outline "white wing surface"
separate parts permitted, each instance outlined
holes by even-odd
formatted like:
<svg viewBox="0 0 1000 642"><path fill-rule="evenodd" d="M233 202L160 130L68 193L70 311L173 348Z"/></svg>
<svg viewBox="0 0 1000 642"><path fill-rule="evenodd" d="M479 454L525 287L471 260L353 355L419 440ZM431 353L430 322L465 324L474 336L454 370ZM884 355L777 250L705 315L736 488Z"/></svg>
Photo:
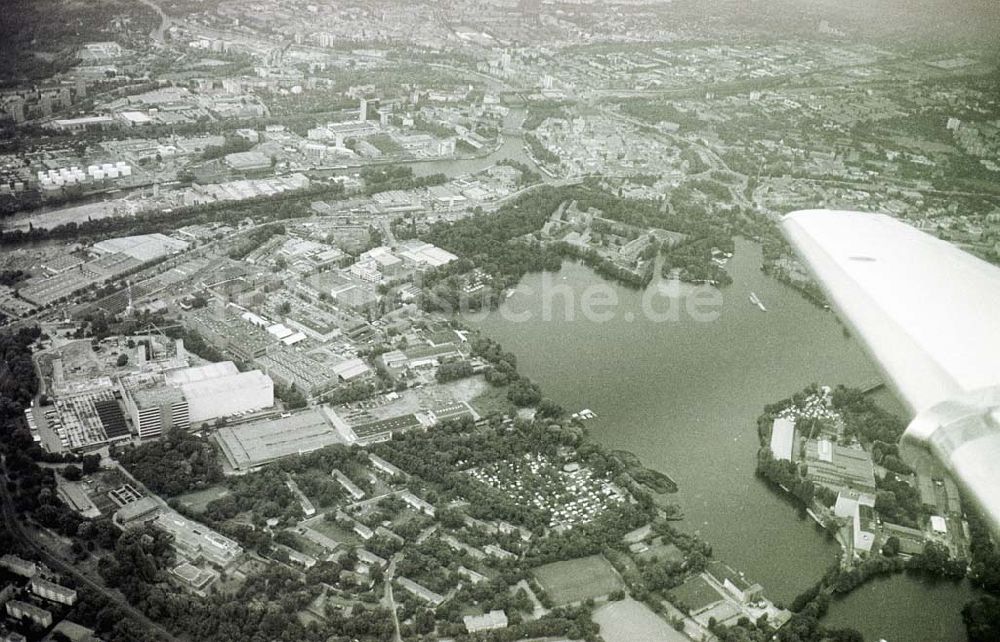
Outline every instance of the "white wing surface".
<svg viewBox="0 0 1000 642"><path fill-rule="evenodd" d="M838 313L859 337L903 400L915 414L962 393L1000 384L1000 269L949 244L885 215L842 211L808 210L791 213L783 219L784 232L821 284Z"/></svg>
<svg viewBox="0 0 1000 642"><path fill-rule="evenodd" d="M901 453L911 463L928 454L951 474L988 520L995 534L1000 535L1000 269L951 245L888 216L844 211L808 210L791 213L781 223L786 236L817 278L835 309L858 337L914 416L901 441Z"/></svg>

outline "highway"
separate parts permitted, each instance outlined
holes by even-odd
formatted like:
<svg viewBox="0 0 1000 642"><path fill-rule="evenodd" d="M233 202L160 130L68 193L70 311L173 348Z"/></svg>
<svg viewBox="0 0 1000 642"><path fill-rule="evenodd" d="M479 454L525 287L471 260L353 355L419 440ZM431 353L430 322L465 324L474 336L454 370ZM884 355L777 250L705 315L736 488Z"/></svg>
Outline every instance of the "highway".
<svg viewBox="0 0 1000 642"><path fill-rule="evenodd" d="M30 534L18 517L13 505L13 501L6 484L7 474L5 461L1 467L5 481L0 486L0 512L12 535L38 554L41 559L49 568L65 575L71 575L81 584L101 595L130 616L147 631L156 634L159 639L175 642L183 642L180 638L174 636L164 628L151 620L143 613L131 605L119 595L94 581L61 558L51 553Z"/></svg>

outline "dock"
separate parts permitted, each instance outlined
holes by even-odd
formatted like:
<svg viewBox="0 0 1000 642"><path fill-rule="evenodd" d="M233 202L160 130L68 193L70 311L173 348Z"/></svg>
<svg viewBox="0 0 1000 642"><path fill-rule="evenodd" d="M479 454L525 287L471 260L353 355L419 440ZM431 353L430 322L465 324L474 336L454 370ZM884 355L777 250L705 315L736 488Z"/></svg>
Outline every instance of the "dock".
<svg viewBox="0 0 1000 642"><path fill-rule="evenodd" d="M884 381L875 381L861 387L863 394L868 394L876 392L884 388L886 385Z"/></svg>

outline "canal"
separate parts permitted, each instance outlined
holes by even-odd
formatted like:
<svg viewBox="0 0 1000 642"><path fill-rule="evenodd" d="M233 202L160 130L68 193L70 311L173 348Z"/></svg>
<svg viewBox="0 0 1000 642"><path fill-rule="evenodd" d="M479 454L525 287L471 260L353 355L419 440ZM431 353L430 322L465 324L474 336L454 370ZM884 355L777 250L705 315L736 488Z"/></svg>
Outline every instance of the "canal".
<svg viewBox="0 0 1000 642"><path fill-rule="evenodd" d="M466 318L517 355L519 370L542 386L544 393L572 411L590 407L599 417L587 423L592 436L607 447L635 452L645 464L673 476L681 489L675 497L686 518L679 525L712 543L715 557L725 560L764 586L768 597L787 604L837 560L838 548L815 524L786 499L755 477L756 419L765 404L785 398L810 383L863 386L880 379L876 369L855 341L848 336L833 314L820 309L760 271L760 246L741 239L728 267L735 283L723 290L716 320L707 321L682 312L677 320L657 321L644 314L643 293L608 284L583 265L567 262L557 275L527 274L498 314ZM929 586L903 576L866 587L865 591L833 604L829 622L857 627L875 640L919 641L928 631L912 613L940 615L933 639L942 642L966 639L957 611L971 593L967 585ZM580 300L596 287L610 290L618 301L612 312L595 321L581 314ZM754 291L767 308L766 313L748 301ZM571 315L565 314L567 298L575 300ZM667 288L666 282L654 282L650 288Z"/></svg>

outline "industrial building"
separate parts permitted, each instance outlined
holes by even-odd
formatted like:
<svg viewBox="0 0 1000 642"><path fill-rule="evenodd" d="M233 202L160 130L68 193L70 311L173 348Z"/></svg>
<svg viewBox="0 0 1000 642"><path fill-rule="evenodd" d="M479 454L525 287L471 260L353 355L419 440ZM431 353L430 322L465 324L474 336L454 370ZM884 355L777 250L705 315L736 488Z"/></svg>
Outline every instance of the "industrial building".
<svg viewBox="0 0 1000 642"><path fill-rule="evenodd" d="M874 473L874 466L870 454L859 447L855 448L840 445L824 439L806 441L805 456L807 467L807 479L836 491L846 488L871 494L876 492Z"/></svg>
<svg viewBox="0 0 1000 642"><path fill-rule="evenodd" d="M404 350L395 350L387 352L379 357L385 367L391 369L435 367L446 361L464 358L465 354L453 343L449 342L436 345L415 345Z"/></svg>
<svg viewBox="0 0 1000 642"><path fill-rule="evenodd" d="M130 435L124 414L116 400L112 399L102 399L94 402L94 408L102 424L109 442L128 439Z"/></svg>
<svg viewBox="0 0 1000 642"><path fill-rule="evenodd" d="M115 121L112 117L105 115L96 115L65 119L55 119L50 123L53 128L65 131L84 131L90 129L104 129L114 125Z"/></svg>
<svg viewBox="0 0 1000 642"><path fill-rule="evenodd" d="M175 369L164 373L165 379L165 383L172 386L179 387L187 383L196 382L221 377L238 374L239 370L232 361L222 361L198 366Z"/></svg>
<svg viewBox="0 0 1000 642"><path fill-rule="evenodd" d="M101 512L94 504L88 495L79 483L67 481L59 477L57 480L57 494L69 507L85 518L94 519L101 516Z"/></svg>
<svg viewBox="0 0 1000 642"><path fill-rule="evenodd" d="M445 343L431 346L430 345L424 346L418 345L407 348L403 351L407 359L406 365L410 368L419 368L429 366L436 367L446 361L463 358L464 354L458 348L454 343Z"/></svg>
<svg viewBox="0 0 1000 642"><path fill-rule="evenodd" d="M188 403L180 389L164 386L162 376L152 375L135 375L121 378L120 385L123 403L140 438L144 440L158 437L172 428L187 429L190 424Z"/></svg>
<svg viewBox="0 0 1000 642"><path fill-rule="evenodd" d="M61 448L65 450L84 450L96 447L108 442L130 438L127 428L118 423L121 410L117 416L112 408L117 406L109 380L104 380L89 390L83 389L77 394L69 394L56 398L52 407L48 408L43 407L35 409L35 421L48 427L59 439Z"/></svg>
<svg viewBox="0 0 1000 642"><path fill-rule="evenodd" d="M423 425L417 415L413 413L407 414L369 422L352 425L348 428L354 437L353 441L362 445L366 445L391 440L393 434L413 429Z"/></svg>
<svg viewBox="0 0 1000 642"><path fill-rule="evenodd" d="M834 514L839 517L847 519L853 519L857 512L860 504L874 509L875 503L875 497L872 495L851 490L842 490L838 494L834 508Z"/></svg>
<svg viewBox="0 0 1000 642"><path fill-rule="evenodd" d="M268 408L274 405L274 389L272 380L258 369L247 372L239 373L184 383L179 387L189 407L189 420L193 423L209 421L219 418Z"/></svg>
<svg viewBox="0 0 1000 642"><path fill-rule="evenodd" d="M286 387L295 386L297 390L308 396L314 396L335 387L342 381L333 368L308 355L279 344L267 354L254 359L254 363L267 373L273 380Z"/></svg>
<svg viewBox="0 0 1000 642"><path fill-rule="evenodd" d="M144 263L186 250L190 246L187 242L172 238L159 233L108 239L94 244L90 250L101 255L120 253L131 257Z"/></svg>
<svg viewBox="0 0 1000 642"><path fill-rule="evenodd" d="M343 443L344 439L326 419L319 410L311 409L286 417L264 420L236 426L227 426L219 429L215 435L229 464L236 470L249 470L288 456L304 454L337 443Z"/></svg>
<svg viewBox="0 0 1000 642"><path fill-rule="evenodd" d="M854 550L866 553L870 552L874 546L876 539L876 521L874 508L869 506L859 504L853 517L852 529L853 537L853 546Z"/></svg>
<svg viewBox="0 0 1000 642"><path fill-rule="evenodd" d="M140 267L143 262L124 254L114 252L46 278L34 277L26 281L17 291L20 297L38 306L45 306L65 298L87 287L120 277Z"/></svg>
<svg viewBox="0 0 1000 642"><path fill-rule="evenodd" d="M164 373L142 373L123 376L118 383L125 408L141 439L157 437L173 427L186 428L193 424L271 407L274 403L273 382L262 371L239 372L234 363L226 361L195 367L170 370Z"/></svg>
<svg viewBox="0 0 1000 642"><path fill-rule="evenodd" d="M211 305L207 308L185 315L184 322L186 327L199 333L209 342L242 362L250 362L265 355L274 341L273 337L261 328L257 328L243 319L229 306Z"/></svg>
<svg viewBox="0 0 1000 642"><path fill-rule="evenodd" d="M362 377L371 372L370 368L361 358L353 358L344 361L333 366L333 372L339 377L341 381L351 381Z"/></svg>
<svg viewBox="0 0 1000 642"><path fill-rule="evenodd" d="M419 268L428 268L439 267L458 259L457 256L431 244L414 239L400 242L398 254L401 258Z"/></svg>
<svg viewBox="0 0 1000 642"><path fill-rule="evenodd" d="M227 166L236 171L243 172L253 172L271 169L271 158L262 153L253 151L230 153L225 156L225 162Z"/></svg>
<svg viewBox="0 0 1000 642"><path fill-rule="evenodd" d="M715 559L708 563L707 573L720 584L729 594L732 598L743 604L753 603L763 598L763 589L760 584L750 582L741 574L728 565Z"/></svg>

